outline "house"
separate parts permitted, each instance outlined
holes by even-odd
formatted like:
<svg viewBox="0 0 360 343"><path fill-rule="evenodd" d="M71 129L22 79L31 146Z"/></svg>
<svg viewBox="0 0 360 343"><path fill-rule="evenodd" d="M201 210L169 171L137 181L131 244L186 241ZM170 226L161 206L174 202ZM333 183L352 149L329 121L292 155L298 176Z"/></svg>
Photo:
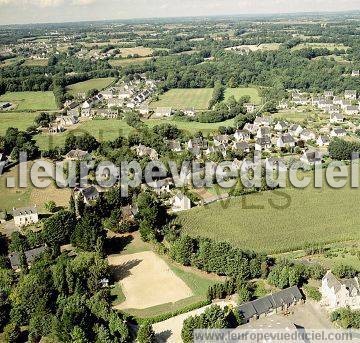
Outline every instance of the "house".
<svg viewBox="0 0 360 343"><path fill-rule="evenodd" d="M207 141L202 139L203 138L192 138L194 139L190 139L187 144L188 145L188 149L198 148L201 149L206 149L207 147Z"/></svg>
<svg viewBox="0 0 360 343"><path fill-rule="evenodd" d="M234 142L232 146L232 150L235 151L239 151L248 152L250 151L250 147L248 143L244 141L239 141L241 142Z"/></svg>
<svg viewBox="0 0 360 343"><path fill-rule="evenodd" d="M270 135L270 128L268 127L260 127L257 132L257 138L269 137Z"/></svg>
<svg viewBox="0 0 360 343"><path fill-rule="evenodd" d="M293 100L294 104L299 105L307 105L309 102L310 101L306 98L298 96L294 97L293 96Z"/></svg>
<svg viewBox="0 0 360 343"><path fill-rule="evenodd" d="M114 94L112 90L110 89L108 90L102 91L100 94L102 95L103 99L108 100L112 99L114 96Z"/></svg>
<svg viewBox="0 0 360 343"><path fill-rule="evenodd" d="M269 117L261 116L263 117L256 117L254 121L254 124L261 126L270 126L271 120Z"/></svg>
<svg viewBox="0 0 360 343"><path fill-rule="evenodd" d="M342 104L342 100L344 100L340 97L336 96L333 98L333 104L336 105L340 105Z"/></svg>
<svg viewBox="0 0 360 343"><path fill-rule="evenodd" d="M322 304L332 309L336 309L340 308L349 307L352 309L360 309L360 287L358 278L340 280L336 278L334 274L330 271L328 271L322 280L322 284L320 290L322 297Z"/></svg>
<svg viewBox="0 0 360 343"><path fill-rule="evenodd" d="M295 143L296 143L294 138L289 134L284 134L279 137L276 144L278 148L291 147L295 147Z"/></svg>
<svg viewBox="0 0 360 343"><path fill-rule="evenodd" d="M78 123L79 121L78 117L74 115L70 115L68 116L61 116L56 119L56 122L61 125L64 126L72 126Z"/></svg>
<svg viewBox="0 0 360 343"><path fill-rule="evenodd" d="M13 216L14 222L16 227L23 227L34 224L38 223L39 220L38 211L35 205L34 207L29 207L23 208L13 209Z"/></svg>
<svg viewBox="0 0 360 343"><path fill-rule="evenodd" d="M85 204L90 205L99 198L100 195L97 189L93 186L90 186L86 188L80 190L80 193L83 195Z"/></svg>
<svg viewBox="0 0 360 343"><path fill-rule="evenodd" d="M158 118L166 117L170 117L172 114L172 108L170 107L159 107L155 109L154 116Z"/></svg>
<svg viewBox="0 0 360 343"><path fill-rule="evenodd" d="M107 104L108 108L118 107L122 107L124 105L124 101L121 99L111 98L113 99L109 99Z"/></svg>
<svg viewBox="0 0 360 343"><path fill-rule="evenodd" d="M140 157L148 156L151 160L158 160L158 153L153 149L140 144L141 145L135 146L136 154Z"/></svg>
<svg viewBox="0 0 360 343"><path fill-rule="evenodd" d="M284 99L280 101L278 105L278 108L281 109L287 109L289 105L288 106L288 102Z"/></svg>
<svg viewBox="0 0 360 343"><path fill-rule="evenodd" d="M76 150L72 150L64 157L68 160L89 160L91 159L91 155L86 151L85 151L78 149L74 149Z"/></svg>
<svg viewBox="0 0 360 343"><path fill-rule="evenodd" d="M228 135L216 135L218 136L214 136L213 141L214 141L214 145L216 146L223 145L227 145L229 141L230 140Z"/></svg>
<svg viewBox="0 0 360 343"><path fill-rule="evenodd" d="M94 103L90 98L89 100L87 100L83 103L81 107L83 108L81 109L89 109L93 107Z"/></svg>
<svg viewBox="0 0 360 343"><path fill-rule="evenodd" d="M304 154L300 159L301 162L308 165L315 165L313 164L318 163L322 162L322 154L318 151L308 151L304 153Z"/></svg>
<svg viewBox="0 0 360 343"><path fill-rule="evenodd" d="M181 193L180 193L171 199L172 206L171 209L174 212L178 212L187 210L191 209L191 200L185 195Z"/></svg>
<svg viewBox="0 0 360 343"><path fill-rule="evenodd" d="M343 100L345 99L342 100L340 105L342 110L343 110L347 109L345 108L352 105L351 101L349 100Z"/></svg>
<svg viewBox="0 0 360 343"><path fill-rule="evenodd" d="M245 130L236 130L234 134L234 139L237 141L248 141L250 139L250 135L249 131Z"/></svg>
<svg viewBox="0 0 360 343"><path fill-rule="evenodd" d="M149 106L146 104L142 104L138 109L139 113L143 116L148 116L150 112Z"/></svg>
<svg viewBox="0 0 360 343"><path fill-rule="evenodd" d="M346 132L344 129L340 128L335 128L330 132L330 136L333 137L345 137L347 133Z"/></svg>
<svg viewBox="0 0 360 343"><path fill-rule="evenodd" d="M251 321L265 317L269 315L277 313L281 313L287 311L295 305L303 302L303 296L297 286L295 286L282 290L281 291L243 304L238 307L238 311L240 316L246 323Z"/></svg>
<svg viewBox="0 0 360 343"><path fill-rule="evenodd" d="M246 103L243 105L247 113L251 113L255 112L255 105L251 103Z"/></svg>
<svg viewBox="0 0 360 343"><path fill-rule="evenodd" d="M332 91L325 91L324 94L325 97L328 98L332 98L334 96L334 92Z"/></svg>
<svg viewBox="0 0 360 343"><path fill-rule="evenodd" d="M303 130L303 129L300 125L296 124L294 124L290 126L288 131L291 135L295 137L299 137L299 136Z"/></svg>
<svg viewBox="0 0 360 343"><path fill-rule="evenodd" d="M47 247L45 245L40 247L30 250L24 252L26 260L26 262L28 266L32 264L42 253L46 251ZM17 252L13 253L12 252L9 256L10 263L13 270L19 270L21 266L21 263L20 254Z"/></svg>
<svg viewBox="0 0 360 343"><path fill-rule="evenodd" d="M255 144L255 149L256 151L269 150L271 148L272 144L270 138L267 136L265 136L261 138L257 138Z"/></svg>
<svg viewBox="0 0 360 343"><path fill-rule="evenodd" d="M345 90L345 99L350 100L356 100L357 98L357 91L355 90Z"/></svg>
<svg viewBox="0 0 360 343"><path fill-rule="evenodd" d="M329 137L325 135L320 135L317 139L316 143L317 143L318 146L322 147L324 146L328 146L330 142L329 139Z"/></svg>
<svg viewBox="0 0 360 343"><path fill-rule="evenodd" d="M135 219L135 217L138 213L138 207L135 205L129 205L122 207L121 210L123 220L127 221L128 222L133 222Z"/></svg>
<svg viewBox="0 0 360 343"><path fill-rule="evenodd" d="M279 121L279 123L278 121L274 127L275 130L280 132L284 132L288 127L287 123L283 121Z"/></svg>
<svg viewBox="0 0 360 343"><path fill-rule="evenodd" d="M183 112L186 116L193 117L195 116L195 109L193 108L185 108L183 111Z"/></svg>
<svg viewBox="0 0 360 343"><path fill-rule="evenodd" d="M4 110L8 109L13 105L9 102L0 102L0 110Z"/></svg>
<svg viewBox="0 0 360 343"><path fill-rule="evenodd" d="M316 139L316 135L312 132L308 130L303 130L301 134L300 135L300 139L304 141L314 140Z"/></svg>
<svg viewBox="0 0 360 343"><path fill-rule="evenodd" d="M167 142L167 144L170 150L176 152L181 152L182 150L181 144L180 141L176 140L171 140Z"/></svg>
<svg viewBox="0 0 360 343"><path fill-rule="evenodd" d="M360 75L360 70L353 70L351 76L354 77L359 77Z"/></svg>
<svg viewBox="0 0 360 343"><path fill-rule="evenodd" d="M251 134L255 134L258 130L259 129L259 125L256 124L246 123L244 127L244 131L245 130L251 133Z"/></svg>
<svg viewBox="0 0 360 343"><path fill-rule="evenodd" d="M344 120L344 116L340 114L339 114L334 113L330 114L330 122L331 124L342 123Z"/></svg>
<svg viewBox="0 0 360 343"><path fill-rule="evenodd" d="M359 108L356 106L346 106L344 110L347 115L358 115L359 113Z"/></svg>
<svg viewBox="0 0 360 343"><path fill-rule="evenodd" d="M167 179L158 180L151 182L147 183L144 188L151 188L157 195L166 194L170 193L171 189L174 184L172 179L170 178L165 178Z"/></svg>

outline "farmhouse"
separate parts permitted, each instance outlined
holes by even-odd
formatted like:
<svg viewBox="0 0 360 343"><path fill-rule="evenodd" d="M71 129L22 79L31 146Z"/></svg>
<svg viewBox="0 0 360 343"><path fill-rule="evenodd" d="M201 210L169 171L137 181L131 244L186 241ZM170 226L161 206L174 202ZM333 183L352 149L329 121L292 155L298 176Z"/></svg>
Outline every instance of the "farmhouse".
<svg viewBox="0 0 360 343"><path fill-rule="evenodd" d="M154 115L154 116L159 118L166 117L170 117L172 114L172 108L170 107L159 107L155 110Z"/></svg>
<svg viewBox="0 0 360 343"><path fill-rule="evenodd" d="M358 278L339 280L333 275L331 271L328 271L322 280L322 285L320 291L323 297L322 300L323 305L327 306L332 309L342 308L348 306L353 309L356 309L360 308L360 286Z"/></svg>
<svg viewBox="0 0 360 343"><path fill-rule="evenodd" d="M25 254L26 261L28 266L32 264L36 259L39 255L41 255L46 249L46 245L30 250L24 252ZM19 253L15 252L10 254L9 257L12 269L17 270L21 267L21 262Z"/></svg>
<svg viewBox="0 0 360 343"><path fill-rule="evenodd" d="M173 212L178 212L187 210L191 209L191 202L189 198L185 195L181 193L180 193L171 199L172 207L173 208L171 208Z"/></svg>
<svg viewBox="0 0 360 343"><path fill-rule="evenodd" d="M38 212L36 206L32 207L22 208L17 209L13 208L13 215L15 226L20 227L29 226L27 225L35 224L39 221Z"/></svg>
<svg viewBox="0 0 360 343"><path fill-rule="evenodd" d="M357 98L357 91L355 90L345 90L345 99L350 100L356 100Z"/></svg>
<svg viewBox="0 0 360 343"><path fill-rule="evenodd" d="M74 149L76 150L72 150L64 157L68 160L87 160L91 159L91 155L86 151L85 151L78 149Z"/></svg>
<svg viewBox="0 0 360 343"><path fill-rule="evenodd" d="M257 299L253 301L245 303L239 306L238 311L241 317L247 322L265 317L272 314L279 313L286 311L290 308L303 301L303 297L297 285L292 287L288 288L281 291L262 298Z"/></svg>

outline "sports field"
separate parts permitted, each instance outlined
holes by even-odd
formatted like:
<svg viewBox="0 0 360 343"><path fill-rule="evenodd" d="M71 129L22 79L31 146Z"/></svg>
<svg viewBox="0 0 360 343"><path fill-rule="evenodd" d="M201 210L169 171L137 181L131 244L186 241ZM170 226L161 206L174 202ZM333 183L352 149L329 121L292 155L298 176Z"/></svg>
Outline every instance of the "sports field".
<svg viewBox="0 0 360 343"><path fill-rule="evenodd" d="M241 248L250 249L263 252L272 253L302 249L308 243L328 243L360 239L360 233L359 229L360 219L356 214L360 197L359 190L348 187L341 189L333 189L325 185L322 189L315 189L311 187L302 190L293 188L279 191L265 192L232 199L203 207L196 208L179 214L179 218L185 232L193 236L203 236L218 240L225 240Z"/></svg>
<svg viewBox="0 0 360 343"><path fill-rule="evenodd" d="M115 80L115 78L95 78L97 79L93 79L73 84L68 86L67 88L67 92L72 95L75 96L79 94L77 93L85 93L92 89L102 90L112 84Z"/></svg>
<svg viewBox="0 0 360 343"><path fill-rule="evenodd" d="M25 112L9 112L3 111L5 112L0 112L0 135L4 135L6 131L9 127L13 127L17 128L22 131L27 129L30 126L34 124L34 120L38 113L32 113L34 112L29 113Z"/></svg>
<svg viewBox="0 0 360 343"><path fill-rule="evenodd" d="M170 107L176 109L194 108L198 110L204 110L208 108L209 102L211 98L213 93L213 89L209 88L201 88L197 89L172 89L160 96L159 100L150 104L150 108L165 107Z"/></svg>
<svg viewBox="0 0 360 343"><path fill-rule="evenodd" d="M247 88L227 88L225 91L224 98L225 96L225 101L229 99L233 95L237 101L238 100L243 96L250 96L250 101L256 105L262 104L261 103L261 98L259 94L259 92L257 88L249 87L245 87Z"/></svg>
<svg viewBox="0 0 360 343"><path fill-rule="evenodd" d="M55 99L53 92L48 91L46 92L10 92L6 93L0 97L0 102L8 101L16 105L16 111L24 111L28 110L30 111L53 110L58 110Z"/></svg>

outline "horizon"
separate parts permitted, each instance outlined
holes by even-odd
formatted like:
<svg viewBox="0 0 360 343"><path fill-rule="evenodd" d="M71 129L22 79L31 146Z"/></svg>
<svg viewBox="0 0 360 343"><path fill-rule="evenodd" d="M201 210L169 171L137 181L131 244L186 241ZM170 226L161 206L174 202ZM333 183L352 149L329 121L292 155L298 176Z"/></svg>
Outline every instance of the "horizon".
<svg viewBox="0 0 360 343"><path fill-rule="evenodd" d="M108 7L98 0L0 0L0 26L33 25L40 24L61 24L82 22L123 21L137 21L141 20L201 18L226 17L251 17L274 16L307 15L336 14L356 12L360 12L360 1L345 1L339 4L334 1L319 0L315 1L295 1L290 3L286 0L282 0L267 2L262 0L248 1L242 1L234 4L229 0L219 3L215 0L206 1L200 0L194 1L186 0L181 2L177 0L171 5L165 0L160 0L159 4L154 5L155 0L146 1L142 0L137 1L135 12L134 6L129 0L125 0L122 4L115 0L106 0ZM285 5L287 10L283 11Z"/></svg>

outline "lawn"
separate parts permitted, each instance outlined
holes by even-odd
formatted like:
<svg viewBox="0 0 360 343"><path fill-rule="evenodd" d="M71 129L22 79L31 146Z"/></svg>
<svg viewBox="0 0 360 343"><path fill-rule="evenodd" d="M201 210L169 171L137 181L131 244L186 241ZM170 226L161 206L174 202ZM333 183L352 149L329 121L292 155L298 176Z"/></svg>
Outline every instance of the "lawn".
<svg viewBox="0 0 360 343"><path fill-rule="evenodd" d="M225 92L225 101L229 99L233 95L237 101L238 100L243 96L250 96L250 101L255 104L257 105L261 104L261 98L259 94L259 92L257 88L247 87L249 88L227 88Z"/></svg>
<svg viewBox="0 0 360 343"><path fill-rule="evenodd" d="M6 93L0 97L0 102L7 101L12 103L16 105L16 111L30 111L53 110L58 110L53 92L48 91L46 92L10 92Z"/></svg>
<svg viewBox="0 0 360 343"><path fill-rule="evenodd" d="M106 120L90 120L78 125L76 129L54 135L42 134L35 136L36 141L41 150L48 150L51 145L51 147L60 146L64 146L67 135L71 132L75 134L80 134L84 132L87 132L96 137L100 141L106 141L113 140L120 136L127 137L134 129L127 125L124 120L112 119ZM193 134L201 130L205 136L215 131L221 126L231 126L233 123L233 119L218 123L208 123L188 122L176 121L169 119L157 120L152 119L144 121L150 128L160 124L169 123L175 125L180 129Z"/></svg>
<svg viewBox="0 0 360 343"><path fill-rule="evenodd" d="M358 189L352 189L348 186L341 189L333 189L324 185L322 189L315 189L310 186L305 189L288 188L280 191L266 192L240 197L194 209L179 214L178 220L183 226L184 232L193 236L201 236L219 240L225 240L236 246L246 249L253 249L261 252L272 253L290 251L301 249L308 243L326 243L346 241L360 239L360 233L359 229L360 219L356 214L358 210L359 194ZM286 196L289 200L289 207L276 209L271 203L277 206L283 206L287 204Z"/></svg>
<svg viewBox="0 0 360 343"><path fill-rule="evenodd" d="M6 131L9 127L14 127L19 129L20 130L26 130L29 126L33 125L35 117L39 114L33 112L29 113L25 112L8 112L4 111L6 112L0 112L0 135L4 135Z"/></svg>
<svg viewBox="0 0 360 343"><path fill-rule="evenodd" d="M67 88L67 92L72 95L75 96L79 94L80 93L85 93L92 89L102 90L109 86L110 85L115 81L115 78L95 78L97 79L93 79L73 84L68 86Z"/></svg>
<svg viewBox="0 0 360 343"><path fill-rule="evenodd" d="M142 64L149 60L151 60L151 57L140 57L138 58L131 58L117 59L109 60L110 65L113 67L121 67L129 65L133 65Z"/></svg>
<svg viewBox="0 0 360 343"><path fill-rule="evenodd" d="M151 108L164 107L172 107L173 109L177 109L194 108L198 110L203 110L208 109L209 102L211 98L213 93L213 89L209 88L201 88L197 89L172 89L160 96L159 100L151 103L150 106Z"/></svg>

